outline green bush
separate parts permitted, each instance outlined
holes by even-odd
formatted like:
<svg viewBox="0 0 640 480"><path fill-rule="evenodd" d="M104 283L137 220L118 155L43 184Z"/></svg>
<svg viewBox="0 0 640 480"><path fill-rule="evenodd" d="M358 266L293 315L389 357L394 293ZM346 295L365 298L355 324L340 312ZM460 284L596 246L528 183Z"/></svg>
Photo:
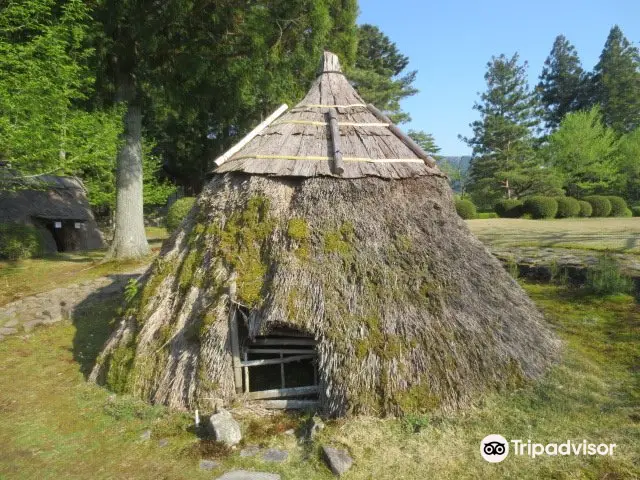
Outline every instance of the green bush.
<svg viewBox="0 0 640 480"><path fill-rule="evenodd" d="M606 217L610 214L612 207L610 200L606 197L597 195L592 195L594 196L589 196L584 199L591 204L592 208L592 217Z"/></svg>
<svg viewBox="0 0 640 480"><path fill-rule="evenodd" d="M609 255L605 254L599 258L598 263L587 271L585 286L592 294L601 295L626 294L631 292L633 285L631 279L622 275L617 261Z"/></svg>
<svg viewBox="0 0 640 480"><path fill-rule="evenodd" d="M608 196L606 197L610 202L612 207L609 216L616 217L622 217L626 216L626 210L629 210L625 200L618 196Z"/></svg>
<svg viewBox="0 0 640 480"><path fill-rule="evenodd" d="M489 219L498 218L498 217L497 213L493 212L478 212L476 216L477 219Z"/></svg>
<svg viewBox="0 0 640 480"><path fill-rule="evenodd" d="M525 213L529 213L534 219L551 219L555 217L558 210L558 203L553 197L534 196L526 199L523 206Z"/></svg>
<svg viewBox="0 0 640 480"><path fill-rule="evenodd" d="M168 211L166 221L166 226L169 233L175 231L194 205L195 201L195 197L182 197L172 204Z"/></svg>
<svg viewBox="0 0 640 480"><path fill-rule="evenodd" d="M591 217L593 209L590 203L586 201L582 200L578 201L580 209L579 216L582 217Z"/></svg>
<svg viewBox="0 0 640 480"><path fill-rule="evenodd" d="M631 209L633 217L640 217L640 205L635 205L637 206L633 206Z"/></svg>
<svg viewBox="0 0 640 480"><path fill-rule="evenodd" d="M471 201L463 199L457 199L455 202L455 207L458 214L461 218L466 219L472 219L476 218L476 207Z"/></svg>
<svg viewBox="0 0 640 480"><path fill-rule="evenodd" d="M497 215L502 218L519 218L524 213L523 208L523 203L521 200L513 199L507 199L499 201L495 204L494 209Z"/></svg>
<svg viewBox="0 0 640 480"><path fill-rule="evenodd" d="M581 209L579 202L575 198L569 197L555 197L558 204L558 209L556 215L557 218L564 218L575 217L579 215Z"/></svg>
<svg viewBox="0 0 640 480"><path fill-rule="evenodd" d="M16 223L2 223L0 226L0 258L4 258L10 260L17 260L29 258L36 256L42 253L42 239L37 229L33 226Z"/></svg>

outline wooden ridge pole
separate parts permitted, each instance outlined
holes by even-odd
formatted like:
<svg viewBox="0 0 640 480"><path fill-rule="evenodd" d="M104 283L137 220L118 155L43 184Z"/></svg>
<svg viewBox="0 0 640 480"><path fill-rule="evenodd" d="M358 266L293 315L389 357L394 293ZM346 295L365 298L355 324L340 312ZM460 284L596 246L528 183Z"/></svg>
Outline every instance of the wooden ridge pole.
<svg viewBox="0 0 640 480"><path fill-rule="evenodd" d="M344 166L342 154L337 113L335 109L330 109L328 112L331 137L333 149L333 169L335 174L342 175L344 172Z"/></svg>
<svg viewBox="0 0 640 480"><path fill-rule="evenodd" d="M412 151L430 167L435 167L436 165L435 160L429 155L416 143L396 126L391 121L391 120L372 104L368 104L367 107L374 115L378 120L389 124L388 128Z"/></svg>
<svg viewBox="0 0 640 480"><path fill-rule="evenodd" d="M237 143L214 161L215 165L219 166L229 159L249 142L265 129L286 110L288 109L288 105L283 104L266 119L244 137Z"/></svg>

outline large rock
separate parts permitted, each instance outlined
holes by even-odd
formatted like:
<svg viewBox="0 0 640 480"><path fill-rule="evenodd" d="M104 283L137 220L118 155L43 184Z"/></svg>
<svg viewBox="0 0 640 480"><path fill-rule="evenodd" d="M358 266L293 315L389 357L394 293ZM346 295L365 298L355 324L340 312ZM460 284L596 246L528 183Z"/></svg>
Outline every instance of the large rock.
<svg viewBox="0 0 640 480"><path fill-rule="evenodd" d="M288 452L282 450L274 449L268 449L263 453L262 458L265 461L271 462L280 463L284 462L288 457Z"/></svg>
<svg viewBox="0 0 640 480"><path fill-rule="evenodd" d="M328 466L334 474L340 476L350 469L353 463L353 460L346 451L327 446L323 446L323 457Z"/></svg>
<svg viewBox="0 0 640 480"><path fill-rule="evenodd" d="M218 480L281 480L280 475L272 473L260 472L241 470L237 470L228 472L221 476L216 479Z"/></svg>
<svg viewBox="0 0 640 480"><path fill-rule="evenodd" d="M221 410L210 417L208 428L213 435L216 441L222 442L229 446L233 446L239 443L242 438L240 427L237 421L235 421L230 413L225 410Z"/></svg>

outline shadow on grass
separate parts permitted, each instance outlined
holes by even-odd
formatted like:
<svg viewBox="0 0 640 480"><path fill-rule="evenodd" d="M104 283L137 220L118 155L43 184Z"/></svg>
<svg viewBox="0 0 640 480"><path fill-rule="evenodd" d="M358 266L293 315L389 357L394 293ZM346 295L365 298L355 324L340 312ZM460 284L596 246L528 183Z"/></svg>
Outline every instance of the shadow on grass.
<svg viewBox="0 0 640 480"><path fill-rule="evenodd" d="M122 297L124 285L131 279L137 278L138 274L112 274L107 276L113 283L95 291L75 307L71 313L71 320L76 329L73 341L73 351L74 359L79 363L81 371L86 378L90 373L103 346L113 330L118 316L118 311L123 301Z"/></svg>

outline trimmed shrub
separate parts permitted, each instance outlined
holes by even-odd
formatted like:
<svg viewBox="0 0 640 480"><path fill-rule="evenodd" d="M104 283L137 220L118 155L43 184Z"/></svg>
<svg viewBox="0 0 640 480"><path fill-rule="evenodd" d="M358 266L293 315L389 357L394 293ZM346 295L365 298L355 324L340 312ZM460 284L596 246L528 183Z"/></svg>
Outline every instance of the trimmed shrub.
<svg viewBox="0 0 640 480"><path fill-rule="evenodd" d="M636 206L631 207L631 209L633 217L640 217L640 205L636 205Z"/></svg>
<svg viewBox="0 0 640 480"><path fill-rule="evenodd" d="M499 201L495 204L494 209L497 215L502 218L519 218L524 213L523 208L523 203L521 200L513 199L507 199Z"/></svg>
<svg viewBox="0 0 640 480"><path fill-rule="evenodd" d="M16 223L2 223L0 226L0 258L4 258L12 261L34 257L42 253L42 239L37 229L33 226Z"/></svg>
<svg viewBox="0 0 640 480"><path fill-rule="evenodd" d="M607 196L606 198L610 201L612 208L609 216L616 217L624 217L628 208L626 201L622 198L618 196Z"/></svg>
<svg viewBox="0 0 640 480"><path fill-rule="evenodd" d="M555 197L558 204L558 209L556 215L557 218L564 218L575 217L579 215L580 211L580 206L579 202L575 198L569 197Z"/></svg>
<svg viewBox="0 0 640 480"><path fill-rule="evenodd" d="M596 195L585 197L585 200L591 204L592 208L592 217L607 217L610 213L612 208L610 200L607 197Z"/></svg>
<svg viewBox="0 0 640 480"><path fill-rule="evenodd" d="M633 213L631 209L627 208L621 216L622 217L632 217L633 215Z"/></svg>
<svg viewBox="0 0 640 480"><path fill-rule="evenodd" d="M553 197L536 196L527 198L524 202L524 210L531 215L533 219L551 219L555 217L558 210L558 203Z"/></svg>
<svg viewBox="0 0 640 480"><path fill-rule="evenodd" d="M172 204L168 211L166 221L166 226L169 233L170 233L176 230L194 205L196 199L193 197L182 197Z"/></svg>
<svg viewBox="0 0 640 480"><path fill-rule="evenodd" d="M593 209L590 203L586 201L582 200L579 200L578 203L579 203L580 211L578 215L580 217L591 217Z"/></svg>
<svg viewBox="0 0 640 480"><path fill-rule="evenodd" d="M607 253L599 258L598 263L587 271L585 286L592 293L598 295L610 295L623 293L626 294L631 292L633 284L629 278L621 274L619 266L616 260Z"/></svg>
<svg viewBox="0 0 640 480"><path fill-rule="evenodd" d="M471 201L463 199L457 199L455 202L455 207L458 214L461 218L466 219L472 219L476 218L476 207Z"/></svg>

